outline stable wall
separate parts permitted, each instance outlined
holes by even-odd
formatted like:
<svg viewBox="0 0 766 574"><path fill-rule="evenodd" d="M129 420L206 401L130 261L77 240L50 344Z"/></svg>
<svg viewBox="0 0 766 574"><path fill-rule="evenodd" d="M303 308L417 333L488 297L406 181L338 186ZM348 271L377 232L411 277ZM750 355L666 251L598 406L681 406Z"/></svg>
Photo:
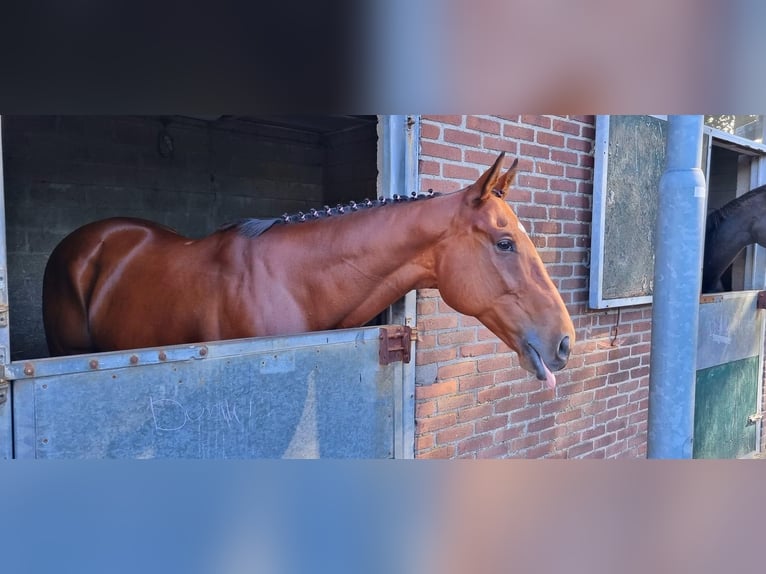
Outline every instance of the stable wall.
<svg viewBox="0 0 766 574"><path fill-rule="evenodd" d="M375 123L355 128L342 130L325 136L323 141L325 153L324 170L324 201L331 205L346 203L351 199L357 200L367 198L374 199L379 194L377 190L377 153L370 153L370 150L377 150L377 133Z"/></svg>
<svg viewBox="0 0 766 574"><path fill-rule="evenodd" d="M551 390L519 366L518 357L477 321L450 309L433 289L418 291L418 338L416 354L416 456L423 458L477 458L516 457L595 458L644 457L646 453L651 306L592 311L587 306L588 290L594 130L594 116L422 116L420 158L420 190L453 191L472 183L502 150L519 157L519 174L508 200L527 228L566 304L575 325L577 339L568 366L557 374L557 389Z"/></svg>

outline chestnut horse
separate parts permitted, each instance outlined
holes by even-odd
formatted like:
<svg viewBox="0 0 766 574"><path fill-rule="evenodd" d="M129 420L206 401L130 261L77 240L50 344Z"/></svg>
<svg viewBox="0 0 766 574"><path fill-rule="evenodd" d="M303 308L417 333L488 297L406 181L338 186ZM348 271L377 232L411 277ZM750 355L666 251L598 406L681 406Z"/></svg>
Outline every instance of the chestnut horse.
<svg viewBox="0 0 766 574"><path fill-rule="evenodd" d="M445 302L457 311L475 317L518 354L522 366L552 387L556 384L552 372L566 365L575 336L572 321L530 238L504 198L515 176L517 161L503 173L501 153L492 166L474 183L461 190L414 201L370 202L274 220L242 220L199 240L190 240L163 226L137 219L115 218L88 224L70 234L54 250L45 270L43 290L43 319L51 355L73 354L259 336L267 336L362 326L412 289L438 288Z"/></svg>
<svg viewBox="0 0 766 574"><path fill-rule="evenodd" d="M730 202L707 216L703 265L702 293L723 291L722 277L739 253L748 245L757 244L766 247L766 185L754 189Z"/></svg>

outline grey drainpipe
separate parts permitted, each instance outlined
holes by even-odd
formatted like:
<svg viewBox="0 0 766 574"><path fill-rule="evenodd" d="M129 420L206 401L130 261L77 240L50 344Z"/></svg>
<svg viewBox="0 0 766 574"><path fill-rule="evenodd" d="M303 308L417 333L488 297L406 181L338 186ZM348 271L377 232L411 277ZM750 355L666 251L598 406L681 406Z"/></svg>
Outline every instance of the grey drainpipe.
<svg viewBox="0 0 766 574"><path fill-rule="evenodd" d="M702 140L702 115L670 115L668 119L666 170L660 182L656 233L649 399L648 442L648 458L692 458L696 368L696 348L701 278L702 244L706 188L704 176L700 168L700 156Z"/></svg>

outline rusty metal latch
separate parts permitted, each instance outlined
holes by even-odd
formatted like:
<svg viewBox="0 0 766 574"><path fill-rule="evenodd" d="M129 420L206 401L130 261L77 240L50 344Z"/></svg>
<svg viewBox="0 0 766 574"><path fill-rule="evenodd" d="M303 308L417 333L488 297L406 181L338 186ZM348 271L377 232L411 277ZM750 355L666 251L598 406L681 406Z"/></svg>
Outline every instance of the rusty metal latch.
<svg viewBox="0 0 766 574"><path fill-rule="evenodd" d="M763 419L763 414L762 412L758 412L754 414L747 417L748 425L756 424L759 421Z"/></svg>
<svg viewBox="0 0 766 574"><path fill-rule="evenodd" d="M757 309L766 309L766 291L759 291L758 295L757 296L757 301L756 305Z"/></svg>
<svg viewBox="0 0 766 574"><path fill-rule="evenodd" d="M405 363L410 363L411 355L412 327L401 325L380 328L379 363L385 365L395 362L401 361Z"/></svg>

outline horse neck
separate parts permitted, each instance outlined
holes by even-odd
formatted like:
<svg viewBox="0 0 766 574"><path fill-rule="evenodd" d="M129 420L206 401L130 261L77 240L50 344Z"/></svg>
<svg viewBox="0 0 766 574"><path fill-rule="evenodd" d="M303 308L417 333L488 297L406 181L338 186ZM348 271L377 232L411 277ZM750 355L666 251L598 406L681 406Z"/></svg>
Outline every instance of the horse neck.
<svg viewBox="0 0 766 574"><path fill-rule="evenodd" d="M766 246L766 234L759 233L757 228L752 226L754 203L750 201L738 203L727 208L725 213L720 214L721 219L714 229L709 230L705 242L705 265L703 275L703 286L712 287L712 283L717 281L744 247L753 243L759 243ZM764 204L763 199L760 199L759 204Z"/></svg>
<svg viewBox="0 0 766 574"><path fill-rule="evenodd" d="M329 248L324 248L322 243L315 243L318 259L326 259L330 264L342 262L373 276L401 283L400 296L415 287L437 287L434 264L439 241L449 232L452 221L454 197L446 196L371 209L353 216L341 217L317 226L317 233Z"/></svg>
<svg viewBox="0 0 766 574"><path fill-rule="evenodd" d="M271 256L279 251L281 262L289 262L288 282L297 297L309 297L322 303L329 324L314 325L319 328L352 326L365 323L412 289L437 287L435 270L439 243L451 227L457 198L453 196L440 196L434 198L375 208L316 222L281 226L264 235L262 239L272 239Z"/></svg>

